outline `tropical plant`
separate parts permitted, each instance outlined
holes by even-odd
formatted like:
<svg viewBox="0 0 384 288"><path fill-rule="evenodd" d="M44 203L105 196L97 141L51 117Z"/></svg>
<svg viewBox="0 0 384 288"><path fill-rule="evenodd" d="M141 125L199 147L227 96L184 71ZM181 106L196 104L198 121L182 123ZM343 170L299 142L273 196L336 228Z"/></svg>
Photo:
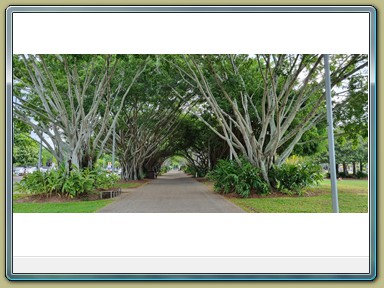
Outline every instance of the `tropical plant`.
<svg viewBox="0 0 384 288"><path fill-rule="evenodd" d="M214 170L213 170L207 174L207 178L215 181L214 186L215 191L226 194L234 192L243 197L249 197L252 192L259 194L268 194L269 190L269 186L263 179L260 170L244 159L241 159L241 166L237 161L223 160L219 160Z"/></svg>
<svg viewBox="0 0 384 288"><path fill-rule="evenodd" d="M321 166L309 161L299 163L296 161L291 161L291 163L288 161L282 165L273 167L272 171L270 175L271 179L270 181L279 191L290 194L292 193L302 195L303 188L314 185L317 185L324 177Z"/></svg>
<svg viewBox="0 0 384 288"><path fill-rule="evenodd" d="M22 179L18 185L18 189L23 193L40 194L52 195L54 193L64 195L70 197L77 197L91 192L96 189L106 189L114 187L115 183L120 177L102 170L78 169L77 167L73 166L70 172L63 164L56 170L51 170L45 173L38 171L28 174Z"/></svg>

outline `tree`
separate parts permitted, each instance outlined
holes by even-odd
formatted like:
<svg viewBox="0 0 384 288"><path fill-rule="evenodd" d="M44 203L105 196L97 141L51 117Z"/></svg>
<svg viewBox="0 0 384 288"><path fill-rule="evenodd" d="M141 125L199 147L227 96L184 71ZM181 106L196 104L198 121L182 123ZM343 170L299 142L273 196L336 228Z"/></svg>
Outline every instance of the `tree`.
<svg viewBox="0 0 384 288"><path fill-rule="evenodd" d="M225 141L218 137L214 132L207 128L205 124L193 115L185 115L180 124L176 132L172 136L172 142L176 144L174 153L183 157L188 161L188 164L192 169L193 174L197 173L200 176L205 176L207 172L215 167L219 159L228 158L228 147ZM207 115L200 115L211 125L217 126L213 119L209 119L211 115L205 114Z"/></svg>
<svg viewBox="0 0 384 288"><path fill-rule="evenodd" d="M200 97L206 101L211 112L219 122L220 130L212 126L200 117L203 122L222 139L226 141L236 161L240 164L240 156L244 156L248 161L261 170L264 179L269 184L269 172L274 165L280 166L291 154L293 150L304 134L325 119L325 104L323 66L323 55L288 55L184 55L184 64L174 63L174 65L191 85L192 89L197 89ZM367 55L332 55L331 80L333 87L345 81L367 66Z"/></svg>
<svg viewBox="0 0 384 288"><path fill-rule="evenodd" d="M335 145L336 162L343 164L343 171L345 175L349 174L347 167L347 164L352 163L353 175L356 175L356 163L360 163L360 172L364 171L363 170L363 164L368 162L368 143L367 138L364 138L360 135L355 135L351 138L343 137L339 137L336 142Z"/></svg>
<svg viewBox="0 0 384 288"><path fill-rule="evenodd" d="M13 155L13 162L15 166L25 166L23 167L31 166L35 166L38 161L38 151L39 147L36 141L30 137L29 133L22 132L16 131L14 136Z"/></svg>
<svg viewBox="0 0 384 288"><path fill-rule="evenodd" d="M157 56L150 56L147 67L140 78L132 89L131 96L126 99L118 121L116 124L116 139L117 152L122 168L122 177L127 180L132 179L136 180L144 177L145 170L150 171L160 166L162 161L169 157L174 149L173 143L169 141L170 137L177 129L181 116L182 112L192 105L188 97L179 97L176 93L178 78L170 67L166 67L159 62Z"/></svg>
<svg viewBox="0 0 384 288"><path fill-rule="evenodd" d="M359 136L366 138L368 137L368 76L366 70L365 73L359 73L351 77L349 81L340 87L341 91L337 92L336 95L339 98L334 110L336 124L351 139L353 138L358 140Z"/></svg>
<svg viewBox="0 0 384 288"><path fill-rule="evenodd" d="M79 167L92 167L96 158L100 156L123 106L124 100L128 95L131 88L145 68L146 60L131 56L104 55L14 55L14 111L15 117L30 126L41 138L44 133L43 143L59 162L71 161L71 163ZM116 75L125 80L112 87L111 83ZM115 113L111 120L111 106L115 107ZM128 66L131 71L130 76L125 75Z"/></svg>

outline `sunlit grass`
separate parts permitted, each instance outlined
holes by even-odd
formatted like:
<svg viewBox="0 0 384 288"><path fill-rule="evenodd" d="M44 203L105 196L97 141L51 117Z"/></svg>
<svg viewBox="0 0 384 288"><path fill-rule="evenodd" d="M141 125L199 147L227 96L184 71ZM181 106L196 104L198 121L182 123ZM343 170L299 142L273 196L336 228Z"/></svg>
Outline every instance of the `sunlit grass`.
<svg viewBox="0 0 384 288"><path fill-rule="evenodd" d="M121 188L124 189L135 188L139 187L144 184L143 183L135 182L120 182L116 183L116 186Z"/></svg>
<svg viewBox="0 0 384 288"><path fill-rule="evenodd" d="M16 203L17 200L22 198L28 196L28 194L19 194L15 193L13 196L13 212L16 213L92 213L111 203L114 200L109 199L90 201L74 201L66 202L52 203L48 201L43 203L26 202ZM115 186L125 189L130 189L139 187L146 182L118 182Z"/></svg>
<svg viewBox="0 0 384 288"><path fill-rule="evenodd" d="M248 212L259 213L332 213L332 201L330 180L325 180L317 187L306 189L313 196L292 197L288 196L284 197L278 197L270 198L266 197L258 198L248 198L244 199L240 198L232 198L229 200ZM364 213L368 212L368 180L343 180L338 182L338 196L340 213Z"/></svg>
<svg viewBox="0 0 384 288"><path fill-rule="evenodd" d="M59 203L32 203L28 202L20 203L13 203L13 212L16 213L92 213L111 203L114 200L108 199L105 200L87 201L67 202Z"/></svg>

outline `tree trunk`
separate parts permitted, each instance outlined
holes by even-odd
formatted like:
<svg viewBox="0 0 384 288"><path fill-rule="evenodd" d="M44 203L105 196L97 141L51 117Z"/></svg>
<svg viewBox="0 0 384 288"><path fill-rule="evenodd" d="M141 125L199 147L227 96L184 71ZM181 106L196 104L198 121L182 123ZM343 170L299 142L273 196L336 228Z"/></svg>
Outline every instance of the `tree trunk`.
<svg viewBox="0 0 384 288"><path fill-rule="evenodd" d="M336 172L336 176L340 175L339 174L339 165L340 164L336 163L336 168L335 166ZM330 172L331 174L331 171Z"/></svg>
<svg viewBox="0 0 384 288"><path fill-rule="evenodd" d="M352 162L353 166L353 175L356 175L356 162Z"/></svg>
<svg viewBox="0 0 384 288"><path fill-rule="evenodd" d="M359 162L360 168L359 166L360 172L363 172L363 165L362 161Z"/></svg>
<svg viewBox="0 0 384 288"><path fill-rule="evenodd" d="M144 175L143 166L140 166L138 170L138 175L140 180L143 179L144 179Z"/></svg>
<svg viewBox="0 0 384 288"><path fill-rule="evenodd" d="M346 162L343 162L343 170L345 175L348 175L348 171Z"/></svg>

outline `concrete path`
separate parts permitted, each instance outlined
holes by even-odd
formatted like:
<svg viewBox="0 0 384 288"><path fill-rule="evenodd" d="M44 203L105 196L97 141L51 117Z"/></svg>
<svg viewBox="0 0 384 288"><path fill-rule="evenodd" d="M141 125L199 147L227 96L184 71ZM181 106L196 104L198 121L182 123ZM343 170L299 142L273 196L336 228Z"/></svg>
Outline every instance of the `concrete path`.
<svg viewBox="0 0 384 288"><path fill-rule="evenodd" d="M123 193L111 204L102 208L97 212L108 213L130 213L134 212L139 213L243 213L244 211L218 194L210 191L206 185L198 182L184 173L177 171L171 171L166 174L157 178L149 183L142 186L127 193Z"/></svg>

